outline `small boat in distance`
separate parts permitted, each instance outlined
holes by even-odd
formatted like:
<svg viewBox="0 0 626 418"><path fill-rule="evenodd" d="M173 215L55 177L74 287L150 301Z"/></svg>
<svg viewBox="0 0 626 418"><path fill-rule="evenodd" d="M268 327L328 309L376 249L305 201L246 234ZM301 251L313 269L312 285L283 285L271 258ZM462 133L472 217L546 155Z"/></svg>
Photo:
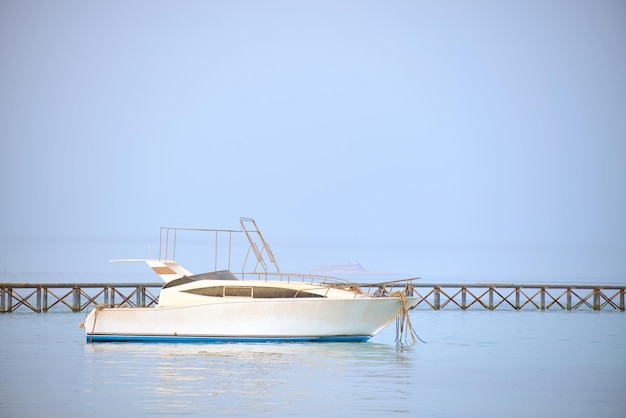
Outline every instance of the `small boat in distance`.
<svg viewBox="0 0 626 418"><path fill-rule="evenodd" d="M346 264L328 265L323 265L315 267L311 272L313 274L352 274L367 273L367 272L360 263L351 261Z"/></svg>
<svg viewBox="0 0 626 418"><path fill-rule="evenodd" d="M413 296L412 279L363 284L320 275L283 273L253 218L240 218L241 230L175 228L161 227L159 260L113 260L146 262L165 282L160 292L157 307L134 307L99 305L89 313L84 323L87 342L135 341L154 342L219 342L324 341L367 341L395 320L399 329L411 330L408 312L417 302L418 298ZM215 234L215 269L209 273L193 274L175 260L178 234L184 230ZM248 247L240 272L232 272L230 268L233 236L243 233L247 239ZM218 269L218 236L227 236L226 269ZM250 258L255 267L249 271L246 266Z"/></svg>

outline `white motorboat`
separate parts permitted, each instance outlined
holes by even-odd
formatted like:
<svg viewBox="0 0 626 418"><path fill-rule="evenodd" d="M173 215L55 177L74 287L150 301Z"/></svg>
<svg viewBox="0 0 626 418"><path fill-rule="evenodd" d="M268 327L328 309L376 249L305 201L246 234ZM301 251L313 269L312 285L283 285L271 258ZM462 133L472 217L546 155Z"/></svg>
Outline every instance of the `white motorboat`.
<svg viewBox="0 0 626 418"><path fill-rule="evenodd" d="M340 279L316 275L282 273L270 248L253 218L240 218L241 230L161 228L159 260L116 260L121 261L145 261L164 281L156 307L135 307L99 305L89 313L84 324L88 342L121 341L226 342L310 341L367 341L396 319L398 329L411 330L408 311L419 299L412 295L412 279L374 283L355 283ZM215 234L215 257L217 261L218 235L228 237L227 268L201 274L193 274L175 260L177 235L182 231L201 231ZM241 272L235 273L230 270L233 234L244 233L249 244ZM245 271L249 255L255 267L250 271Z"/></svg>

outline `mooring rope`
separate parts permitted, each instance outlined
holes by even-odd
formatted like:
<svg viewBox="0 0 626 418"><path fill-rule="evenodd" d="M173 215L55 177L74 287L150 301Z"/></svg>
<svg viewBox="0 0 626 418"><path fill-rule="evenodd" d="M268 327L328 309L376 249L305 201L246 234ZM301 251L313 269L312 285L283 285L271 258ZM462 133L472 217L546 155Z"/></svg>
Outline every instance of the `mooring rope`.
<svg viewBox="0 0 626 418"><path fill-rule="evenodd" d="M400 322L400 333L398 342L402 342L403 337L406 344L408 344L407 340L409 334L411 337L413 345L418 341L425 343L415 332L412 325L410 320L409 309L407 305L407 296L405 292L397 291L390 294L392 296L401 297L401 308L399 316Z"/></svg>
<svg viewBox="0 0 626 418"><path fill-rule="evenodd" d="M92 330L90 336L90 343L94 342L93 341L93 336L95 329L99 311L103 309L104 307L109 306L106 304L99 304L95 306L94 320Z"/></svg>

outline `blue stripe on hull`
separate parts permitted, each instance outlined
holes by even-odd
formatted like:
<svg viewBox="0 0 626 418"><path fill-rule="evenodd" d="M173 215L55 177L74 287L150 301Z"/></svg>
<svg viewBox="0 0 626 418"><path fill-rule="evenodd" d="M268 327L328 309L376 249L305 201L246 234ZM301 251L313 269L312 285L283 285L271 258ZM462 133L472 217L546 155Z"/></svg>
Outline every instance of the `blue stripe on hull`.
<svg viewBox="0 0 626 418"><path fill-rule="evenodd" d="M295 342L364 342L371 338L370 336L335 336L313 337L219 337L197 336L179 336L131 335L87 335L86 339L88 343L93 342L161 342L184 343L234 343L238 342L247 343Z"/></svg>

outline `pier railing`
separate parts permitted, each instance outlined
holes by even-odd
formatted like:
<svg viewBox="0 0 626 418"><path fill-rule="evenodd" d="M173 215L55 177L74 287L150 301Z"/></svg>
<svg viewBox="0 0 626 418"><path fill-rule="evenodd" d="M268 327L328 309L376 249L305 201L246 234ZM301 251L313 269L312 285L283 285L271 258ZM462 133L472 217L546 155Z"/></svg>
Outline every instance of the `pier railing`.
<svg viewBox="0 0 626 418"><path fill-rule="evenodd" d="M116 306L125 305L133 307L146 307L155 306L158 301L158 292L164 283L109 283L105 284L79 283L70 284L66 283L44 284L14 283L0 283L0 313L14 312L20 310L39 312L48 312L52 310L70 310L76 312L92 308L100 304Z"/></svg>
<svg viewBox="0 0 626 418"><path fill-rule="evenodd" d="M415 308L448 309L486 309L490 310L501 309L580 310L625 310L624 294L626 289L626 285L579 285L557 284L508 284L504 283L450 284L414 284L414 295L421 297Z"/></svg>
<svg viewBox="0 0 626 418"><path fill-rule="evenodd" d="M413 282L413 295L419 297L418 302L414 309L433 309L437 310L450 309L482 309L493 310L497 309L582 310L625 310L625 297L626 285L593 285L484 283L470 284L427 284ZM158 294L163 283L60 283L52 284L0 283L0 313L23 311L45 312L63 310L70 310L76 312L90 309L100 304L116 306L124 305L132 307L154 307L158 302Z"/></svg>

